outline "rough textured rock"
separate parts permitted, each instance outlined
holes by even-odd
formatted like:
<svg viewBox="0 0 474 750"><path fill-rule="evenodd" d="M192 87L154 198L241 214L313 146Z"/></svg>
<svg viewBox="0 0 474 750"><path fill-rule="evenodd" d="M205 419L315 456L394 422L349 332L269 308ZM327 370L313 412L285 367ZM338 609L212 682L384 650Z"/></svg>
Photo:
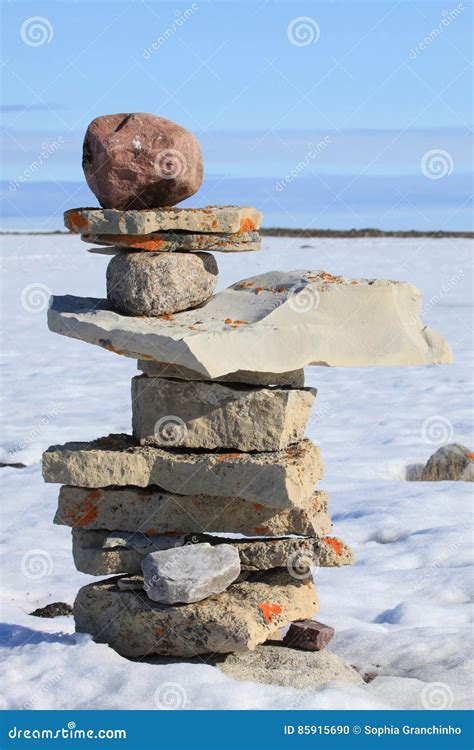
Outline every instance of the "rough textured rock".
<svg viewBox="0 0 474 750"><path fill-rule="evenodd" d="M102 207L116 209L142 209L174 205L196 193L203 181L203 163L198 141L192 133L170 120L147 113L130 113L99 116L88 125L83 145L83 168L87 183Z"/></svg>
<svg viewBox="0 0 474 750"><path fill-rule="evenodd" d="M241 568L238 551L230 545L224 544L213 546L207 543L199 543L150 553L141 561L144 580L144 590L151 600L166 604L189 603L201 601L214 594L222 593L239 577Z"/></svg>
<svg viewBox="0 0 474 750"><path fill-rule="evenodd" d="M137 316L160 316L196 307L204 302L213 294L217 281L218 269L214 256L208 253L124 253L113 256L107 268L107 298L111 308L128 315Z"/></svg>
<svg viewBox="0 0 474 750"><path fill-rule="evenodd" d="M264 644L251 653L230 654L223 660L216 664L226 675L234 679L290 687L300 690L311 691L333 681L362 684L363 680L356 670L345 662L337 655L327 650L316 652L300 651L275 644Z"/></svg>
<svg viewBox="0 0 474 750"><path fill-rule="evenodd" d="M113 435L90 442L73 442L50 447L43 455L43 478L47 482L94 488L133 485L140 487L156 485L171 493L203 495L247 500L275 508L310 507L314 483L323 476L323 467L318 448L310 441L305 439L282 451L263 453L202 453L180 452L138 445L129 435ZM125 528L117 523L114 528Z"/></svg>
<svg viewBox="0 0 474 750"><path fill-rule="evenodd" d="M53 297L47 318L52 331L98 345L130 357L172 363L192 369L211 379L240 370L259 372L285 372L312 364L328 366L393 366L439 364L452 362L452 354L445 340L420 321L421 294L409 283L386 281L350 280L316 271L269 272L238 283L214 296L198 310L178 313L170 320L123 317L111 312L102 300L72 297Z"/></svg>
<svg viewBox="0 0 474 750"><path fill-rule="evenodd" d="M218 383L170 380L140 376L132 378L132 417L133 435L142 445L154 445L160 447L213 448L231 448L243 451L278 451L302 439L316 394L315 389L264 388L226 385Z"/></svg>
<svg viewBox="0 0 474 750"><path fill-rule="evenodd" d="M104 234L147 235L155 232L172 231L183 231L196 233L227 234L252 232L259 229L263 217L259 211L252 207L230 206L207 206L203 208L162 208L137 211L133 210L123 211L108 209L77 208L66 211L64 215L65 225L70 231L83 234Z"/></svg>
<svg viewBox="0 0 474 750"><path fill-rule="evenodd" d="M209 382L225 382L267 386L272 385L290 386L296 388L303 388L305 383L304 374L304 369L300 369L287 372L279 373L272 373L245 371L240 370L221 377ZM139 370L150 377L156 377L171 378L189 381L202 381L207 379L205 375L192 370L188 368L179 366L173 363L166 364L149 360L139 360L137 364Z"/></svg>
<svg viewBox="0 0 474 750"><path fill-rule="evenodd" d="M474 466L474 453L464 446L456 443L452 443L438 449L430 458L421 472L419 479L422 481L439 481L452 480L473 481L472 470Z"/></svg>
<svg viewBox="0 0 474 750"><path fill-rule="evenodd" d="M275 539L236 540L199 533L168 537L158 536L147 537L143 534L128 534L129 540L126 544L110 546L110 536L106 530L87 530L75 527L72 532L74 562L78 571L92 575L107 575L123 573L140 574L142 559L152 551L196 543L223 544L231 545L238 551L242 569L250 571L266 570L286 566L291 575L304 579L311 576L311 566L320 567L336 567L353 564L355 558L350 548L338 539L331 537L302 537ZM140 536L145 541L138 544L133 540Z"/></svg>
<svg viewBox="0 0 474 750"><path fill-rule="evenodd" d="M55 602L47 604L43 607L36 609L29 614L33 616L45 618L52 618L66 616L71 616L73 612L71 605L63 602Z"/></svg>
<svg viewBox="0 0 474 750"><path fill-rule="evenodd" d="M125 576L117 580L117 587L122 591L131 591L135 590L144 591L144 583L143 576L139 575L133 576Z"/></svg>
<svg viewBox="0 0 474 750"><path fill-rule="evenodd" d="M81 239L86 242L107 247L89 248L90 252L106 254L114 254L130 250L160 252L197 252L201 251L224 252L239 252L256 251L261 249L261 241L258 232L247 232L228 234L163 232L144 235L119 235L82 234Z"/></svg>
<svg viewBox="0 0 474 750"><path fill-rule="evenodd" d="M253 649L268 638L276 629L284 626L296 619L311 617L319 607L313 583L293 579L286 571L272 571L261 574L252 574L247 581L232 584L226 591L196 603L185 605L166 605L153 602L144 593L137 591L120 591L114 579L91 584L80 589L74 605L74 614L77 631L90 633L96 641L107 643L123 656L137 657L154 654L178 657L193 657L200 654L238 652Z"/></svg>
<svg viewBox="0 0 474 750"><path fill-rule="evenodd" d="M238 498L225 497L187 496L171 494L152 486L146 488L128 487L107 487L98 489L64 486L60 489L58 507L54 522L60 525L93 529L139 531L151 535L174 533L180 535L188 533L213 532L239 533L248 536L278 536L291 534L324 535L332 529L327 510L328 497L326 492L315 492L308 501L307 508L295 508L287 510L279 510L256 502L250 503Z"/></svg>
<svg viewBox="0 0 474 750"><path fill-rule="evenodd" d="M312 651L319 651L325 648L332 639L335 633L334 628L317 621L309 620L297 622L291 624L287 632L283 638L284 645L289 647Z"/></svg>

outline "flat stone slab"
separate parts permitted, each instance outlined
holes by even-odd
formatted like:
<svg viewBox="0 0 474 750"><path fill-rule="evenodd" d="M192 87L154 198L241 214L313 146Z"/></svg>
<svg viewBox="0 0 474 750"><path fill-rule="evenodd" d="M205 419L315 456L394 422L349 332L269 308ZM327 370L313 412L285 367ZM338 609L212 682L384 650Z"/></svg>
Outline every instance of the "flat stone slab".
<svg viewBox="0 0 474 750"><path fill-rule="evenodd" d="M213 234L182 232L157 232L146 235L102 234L82 234L81 239L85 242L106 247L99 247L89 248L89 252L103 254L115 254L132 250L140 251L165 252L197 252L201 251L216 252L240 252L257 251L261 249L261 240L258 232L239 232L231 234Z"/></svg>
<svg viewBox="0 0 474 750"><path fill-rule="evenodd" d="M272 539L237 540L197 533L178 537L161 535L148 537L143 534L127 534L122 531L122 544L111 545L111 535L105 530L87 530L75 527L72 532L73 555L77 570L92 575L107 575L125 573L131 575L140 574L142 561L146 555L153 551L186 545L205 543L216 545L225 544L234 548L238 552L242 570L256 571L284 567L294 576L304 579L311 577L311 567L336 567L354 564L354 556L350 547L335 537L300 537Z"/></svg>
<svg viewBox="0 0 474 750"><path fill-rule="evenodd" d="M276 644L269 643L261 646L251 653L230 654L221 661L216 662L216 666L226 675L234 679L289 687L305 691L313 691L333 681L363 685L363 679L356 670L335 654L328 650L316 651L301 651Z"/></svg>
<svg viewBox="0 0 474 750"><path fill-rule="evenodd" d="M213 255L209 253L125 253L114 256L109 263L106 271L107 299L111 308L126 315L155 317L197 307L210 298L216 286L218 273L217 264Z"/></svg>
<svg viewBox="0 0 474 750"><path fill-rule="evenodd" d="M69 486L63 486L60 490L55 523L76 528L137 531L152 535L171 533L181 534L207 532L225 532L242 534L248 536L278 536L291 534L322 535L329 533L331 524L327 511L328 495L324 492L316 492L309 498L306 508L296 508L281 510L258 503L247 502L239 498L190 495L186 496L167 493L155 486L145 488L131 487L108 487L97 489Z"/></svg>
<svg viewBox="0 0 474 750"><path fill-rule="evenodd" d="M154 232L173 231L184 231L198 233L244 233L259 230L263 216L257 209L251 207L233 206L208 206L201 208L185 208L165 207L153 209L131 210L122 211L113 209L85 208L70 209L64 213L64 225L72 232L84 234L98 234L147 235Z"/></svg>
<svg viewBox="0 0 474 750"><path fill-rule="evenodd" d="M212 546L208 543L198 543L150 553L141 561L144 580L144 590L151 600L166 604L189 603L201 601L214 594L222 593L239 577L241 569L238 551L230 545L224 544Z"/></svg>
<svg viewBox="0 0 474 750"><path fill-rule="evenodd" d="M53 297L48 315L48 325L52 331L88 342L129 357L176 364L198 372L212 379L240 370L259 372L285 372L310 365L363 367L441 364L452 362L452 354L445 340L420 321L421 294L413 285L403 282L343 278L317 271L292 271L288 272L271 272L242 281L215 295L197 310L184 311L166 319L133 318L120 315L110 310L104 300L69 296Z"/></svg>
<svg viewBox="0 0 474 750"><path fill-rule="evenodd" d="M318 621L310 620L296 622L291 624L287 632L283 638L284 645L289 647L312 651L319 651L325 648L332 639L335 633L335 629Z"/></svg>
<svg viewBox="0 0 474 750"><path fill-rule="evenodd" d="M93 488L133 485L139 487L156 485L171 493L200 495L244 499L275 508L310 507L312 491L317 480L322 479L323 467L319 450L310 440L305 439L282 451L262 453L203 453L181 452L146 446L139 446L129 435L113 435L90 442L73 442L50 447L43 455L43 477L46 482Z"/></svg>
<svg viewBox="0 0 474 750"><path fill-rule="evenodd" d="M211 596L200 602L184 605L167 605L153 602L141 591L121 591L113 578L80 588L74 604L76 631L90 633L97 642L107 643L122 655L128 657L149 656L153 654L178 657L194 657L200 654L238 652L255 649L257 645L268 639L273 632L295 620L311 617L318 610L318 600L312 582L295 580L285 570L253 574L245 581L233 584L223 593Z"/></svg>
<svg viewBox="0 0 474 750"><path fill-rule="evenodd" d="M208 382L220 382L239 383L268 386L273 385L288 386L296 388L303 388L305 383L304 369L300 369L281 373L271 373L246 371L240 370L217 378ZM198 381L209 380L202 374L185 367L179 366L173 363L163 363L139 359L137 365L139 370L150 377L172 378L189 381Z"/></svg>
<svg viewBox="0 0 474 750"><path fill-rule="evenodd" d="M316 390L311 388L299 389L234 386L218 383L172 380L146 377L145 375L132 378L132 425L134 437L143 445L212 449L217 448L236 449L242 451L277 451L285 449L289 445L302 440L316 395Z"/></svg>

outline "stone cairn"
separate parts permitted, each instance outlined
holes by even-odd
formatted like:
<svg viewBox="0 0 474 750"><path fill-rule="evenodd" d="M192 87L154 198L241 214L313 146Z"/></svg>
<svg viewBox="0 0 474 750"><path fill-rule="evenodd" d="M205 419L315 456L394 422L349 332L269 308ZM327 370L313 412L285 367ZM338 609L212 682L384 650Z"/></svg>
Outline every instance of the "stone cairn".
<svg viewBox="0 0 474 750"><path fill-rule="evenodd" d="M197 139L178 125L149 114L100 116L90 124L85 137L83 165L87 181L103 208L70 210L65 213L65 226L97 246L91 250L112 255L107 270L107 301L70 297L53 297L48 319L50 329L137 359L140 375L132 379L132 435L110 435L91 442L75 442L49 448L43 456L44 481L62 484L55 523L72 527L73 556L78 571L93 575L121 574L81 588L73 605L76 627L128 657L226 655L230 672L239 675L239 658L263 660L265 666L259 679L272 681L269 654L279 662L293 648L309 660L333 638L333 628L312 620L319 606L310 568L349 565L355 560L348 545L331 535L327 493L313 487L324 475L319 449L303 435L317 392L304 386L304 364L421 364L449 361L450 353L442 338L418 322L406 334L406 322L418 307L410 284L348 279L317 271L261 274L213 296L218 272L213 252L259 251L261 214L254 208L219 205L198 209L173 208L173 204L197 192L202 180L202 162ZM331 652L325 652L321 682L336 678L357 682L360 676ZM279 639L286 627L283 644L258 646Z"/></svg>

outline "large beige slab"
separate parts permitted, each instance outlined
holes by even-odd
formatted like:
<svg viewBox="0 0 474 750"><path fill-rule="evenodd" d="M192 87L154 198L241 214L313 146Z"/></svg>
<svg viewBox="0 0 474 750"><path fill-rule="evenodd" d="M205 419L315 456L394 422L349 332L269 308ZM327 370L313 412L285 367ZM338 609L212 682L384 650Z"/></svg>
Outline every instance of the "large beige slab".
<svg viewBox="0 0 474 750"><path fill-rule="evenodd" d="M64 224L70 231L85 234L105 234L146 235L154 232L173 231L182 231L202 233L223 233L252 232L259 229L263 216L257 209L251 207L233 206L209 206L201 208L184 208L168 207L138 210L123 210L95 208L75 208L64 212Z"/></svg>
<svg viewBox="0 0 474 750"><path fill-rule="evenodd" d="M206 453L178 452L146 446L139 446L129 435L111 435L91 442L73 442L50 447L43 455L43 478L48 482L94 488L131 485L142 487L157 485L171 493L239 498L278 508L307 507L315 482L323 476L323 467L318 448L310 440L304 440L282 451L265 453Z"/></svg>
<svg viewBox="0 0 474 750"><path fill-rule="evenodd" d="M172 546L190 545L194 543L229 544L236 548L239 554L242 570L254 571L285 567L296 576L303 578L308 577L310 567L337 567L354 564L353 551L339 539L332 537L298 537L274 539L237 540L202 534L190 534L179 537L167 537L163 543L163 537L148 537L144 535L130 534L127 541L127 534L118 535L118 540L124 543L114 545L107 530L88 530L76 527L72 532L72 545L74 562L78 571L92 575L109 575L123 573L131 575L142 575L141 563L145 556L151 552ZM138 536L138 543L134 542Z"/></svg>
<svg viewBox="0 0 474 750"><path fill-rule="evenodd" d="M313 582L294 579L287 571L277 571L252 574L248 580L233 584L224 592L210 597L200 602L184 605L166 605L153 602L141 591L120 591L114 579L91 584L80 589L74 604L76 631L90 633L97 642L107 643L122 655L129 657L149 656L153 654L178 657L193 657L201 654L239 652L251 650L268 639L276 630L296 620L312 617L319 608Z"/></svg>
<svg viewBox="0 0 474 750"><path fill-rule="evenodd" d="M201 251L216 252L241 252L256 251L261 249L261 241L258 232L246 232L230 234L220 234L177 232L159 232L146 235L133 235L115 234L111 235L97 234L81 234L81 239L85 242L102 246L89 248L89 252L109 255L131 250L135 251L170 252L197 252Z"/></svg>
<svg viewBox="0 0 474 750"><path fill-rule="evenodd" d="M105 529L111 531L118 529L133 532L143 532L149 535L173 533L178 535L199 532L225 532L242 534L248 536L276 536L292 534L323 535L330 531L331 525L327 512L327 493L315 492L308 500L305 508L280 510L258 503L251 503L238 498L173 495L153 486L145 488L131 487L110 487L94 489L80 487L64 486L60 489L57 513L53 521L58 524L87 529Z"/></svg>
<svg viewBox="0 0 474 750"><path fill-rule="evenodd" d="M285 372L309 365L362 367L441 364L452 362L452 354L445 340L420 320L421 294L413 285L403 282L343 278L317 271L268 272L238 283L215 295L197 310L180 312L166 319L154 319L126 317L111 311L103 300L73 297L53 297L47 323L52 331L98 345L120 354L136 358L172 363L198 372L212 379L240 370L256 372Z"/></svg>
<svg viewBox="0 0 474 750"><path fill-rule="evenodd" d="M218 382L241 383L255 385L275 385L288 386L296 388L303 388L305 383L304 369L300 369L287 372L279 373L272 373L245 371L240 370L220 377L214 380ZM162 363L149 360L142 360L138 359L137 366L139 370L150 377L154 377L173 378L183 380L199 381L206 380L206 376L188 368L179 366L173 363Z"/></svg>
<svg viewBox="0 0 474 750"><path fill-rule="evenodd" d="M213 448L228 448L243 451L278 451L302 439L316 394L315 389L264 388L226 385L218 383L168 380L143 376L132 378L132 417L133 435L141 444L162 447Z"/></svg>
<svg viewBox="0 0 474 750"><path fill-rule="evenodd" d="M274 643L260 645L254 652L232 654L216 659L216 666L229 677L233 679L275 685L313 692L330 682L349 683L364 686L364 681L355 668L327 649L320 651L303 651ZM295 700L295 707L299 706Z"/></svg>

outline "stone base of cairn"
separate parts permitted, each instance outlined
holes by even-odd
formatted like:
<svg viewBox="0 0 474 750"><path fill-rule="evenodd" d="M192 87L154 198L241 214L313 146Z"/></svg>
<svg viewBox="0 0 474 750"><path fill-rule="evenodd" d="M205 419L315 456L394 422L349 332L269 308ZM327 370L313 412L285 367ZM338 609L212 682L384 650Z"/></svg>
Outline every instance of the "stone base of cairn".
<svg viewBox="0 0 474 750"><path fill-rule="evenodd" d="M53 298L48 315L49 329L137 359L141 374L132 379L132 435L110 435L91 442L75 442L49 448L43 456L44 481L62 484L55 523L71 527L76 569L89 575L116 576L81 588L73 608L77 630L108 644L125 657L224 658L223 670L234 676L301 687L315 686L334 679L361 681L357 673L329 651L323 651L335 631L313 619L319 607L310 567L333 567L353 564L352 550L331 533L327 493L313 488L324 474L319 450L304 434L317 392L304 386L304 364L359 366L421 364L451 361L446 342L418 319L419 293L408 283L340 278L321 271L270 272L238 283L213 297L218 271L213 252L242 252L259 250L261 213L250 207L220 206L197 209L154 208L158 187L164 197L167 177L158 185L142 156L153 152L156 127L168 129L174 139L187 139L191 176L173 185L175 203L195 191L200 169L195 142L179 126L148 115L115 115L97 119L87 131L84 154L86 177L104 205L111 194L120 208L74 209L65 213L66 226L97 246L91 250L112 255L107 271L107 301L66 296ZM120 176L136 169L140 191L122 183ZM111 147L106 171L94 164ZM133 209L121 210L121 204L133 199Z"/></svg>

